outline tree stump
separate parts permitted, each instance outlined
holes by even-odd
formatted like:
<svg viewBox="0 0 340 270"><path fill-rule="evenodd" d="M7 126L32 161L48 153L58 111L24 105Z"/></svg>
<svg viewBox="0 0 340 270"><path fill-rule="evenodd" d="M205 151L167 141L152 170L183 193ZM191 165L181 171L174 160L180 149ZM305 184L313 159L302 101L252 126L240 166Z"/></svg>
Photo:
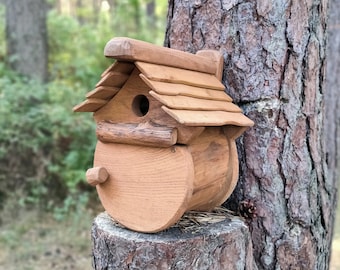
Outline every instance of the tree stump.
<svg viewBox="0 0 340 270"><path fill-rule="evenodd" d="M164 231L154 234L148 234L136 232L126 229L118 224L106 213L101 213L95 218L92 229L93 255L93 268L97 270L126 269L178 269L212 269L216 270L221 269L257 269L253 259L251 238L248 228L242 220L234 216L230 217L224 216L224 218L219 217L216 222L210 222L216 217L212 217L205 213L199 213L195 216L185 216L175 225ZM199 218L205 220L209 222L200 222ZM188 222L193 224L189 224L180 225Z"/></svg>

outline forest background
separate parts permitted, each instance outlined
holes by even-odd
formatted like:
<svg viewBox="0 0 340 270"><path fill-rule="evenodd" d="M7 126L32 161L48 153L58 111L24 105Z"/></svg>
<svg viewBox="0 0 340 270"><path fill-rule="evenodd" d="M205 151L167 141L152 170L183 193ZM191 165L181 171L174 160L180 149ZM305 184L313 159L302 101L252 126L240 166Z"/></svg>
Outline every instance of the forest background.
<svg viewBox="0 0 340 270"><path fill-rule="evenodd" d="M113 37L126 36L162 45L164 38L166 21L167 1L139 0L102 1L96 0L47 0L47 6L48 77L45 83L17 73L10 68L18 59L16 55L8 55L6 36L6 18L5 1L0 1L0 210L0 269L91 269L91 252L90 231L93 217L102 210L94 188L88 186L85 177L86 169L92 167L93 155L96 141L95 124L90 114L78 114L72 112L72 107L82 101L86 93L93 88L99 79L101 74L114 61L103 56L104 45Z"/></svg>
<svg viewBox="0 0 340 270"><path fill-rule="evenodd" d="M112 59L106 59L103 55L103 48L108 40L116 36L126 36L162 45L166 26L167 0L47 0L48 76L46 82L32 79L17 73L9 67L18 60L15 55L8 56L6 37L6 21L4 1L0 1L0 213L0 268L7 269L91 269L91 253L90 230L93 217L102 211L95 190L87 185L85 178L85 169L92 167L93 154L96 140L94 122L90 114L77 114L72 112L72 107L82 101L85 94L94 87L102 72L112 63ZM334 253L340 252L340 224L339 215L333 245ZM333 267L340 267L340 259L334 258Z"/></svg>

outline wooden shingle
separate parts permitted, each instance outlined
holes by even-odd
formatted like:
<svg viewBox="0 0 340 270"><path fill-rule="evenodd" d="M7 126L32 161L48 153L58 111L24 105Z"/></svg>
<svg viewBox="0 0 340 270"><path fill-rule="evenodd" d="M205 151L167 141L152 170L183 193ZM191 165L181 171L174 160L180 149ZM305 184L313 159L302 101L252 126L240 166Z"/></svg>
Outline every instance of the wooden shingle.
<svg viewBox="0 0 340 270"><path fill-rule="evenodd" d="M231 97L226 94L224 85L220 82L223 66L222 57L215 51L201 51L196 55L154 45L147 43L126 38L117 38L110 41L105 48L105 55L116 58L116 62L103 72L102 76L95 89L86 95L87 100L75 107L74 111L80 111L95 112L107 105L124 86L134 70L139 71L139 76L148 88L150 97L161 103L160 108L179 123L188 126L221 126L225 125L252 126L253 122L244 115L239 107L232 103ZM207 68L207 64L214 67ZM139 91L137 87L132 91Z"/></svg>

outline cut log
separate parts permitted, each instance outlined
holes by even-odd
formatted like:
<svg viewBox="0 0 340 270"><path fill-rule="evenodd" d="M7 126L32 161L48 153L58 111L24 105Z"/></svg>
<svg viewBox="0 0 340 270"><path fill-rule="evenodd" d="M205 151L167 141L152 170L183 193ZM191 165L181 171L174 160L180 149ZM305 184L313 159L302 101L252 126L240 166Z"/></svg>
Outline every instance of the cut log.
<svg viewBox="0 0 340 270"><path fill-rule="evenodd" d="M97 124L97 129L96 131L98 139L103 142L110 143L122 143L136 145L164 147L169 147L175 144L177 140L177 130L174 128L162 126L153 126L147 123L137 124L116 124L108 122L102 121Z"/></svg>
<svg viewBox="0 0 340 270"><path fill-rule="evenodd" d="M178 225L172 227L165 231L155 234L146 234L134 232L121 227L116 222L112 220L108 214L102 213L95 218L92 228L92 234L93 267L95 270L132 269L174 269L178 270L197 269L203 270L208 269L220 270L225 269L246 269L248 270L257 269L253 259L252 250L252 243L249 231L244 222L237 218L226 218L216 222L192 225L182 228Z"/></svg>

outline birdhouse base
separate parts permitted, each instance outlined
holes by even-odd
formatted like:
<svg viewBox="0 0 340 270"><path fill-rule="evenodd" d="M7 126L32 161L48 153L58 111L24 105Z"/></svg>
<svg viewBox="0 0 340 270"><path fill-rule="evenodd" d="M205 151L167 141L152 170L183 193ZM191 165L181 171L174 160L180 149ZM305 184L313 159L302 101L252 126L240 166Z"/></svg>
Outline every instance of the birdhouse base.
<svg viewBox="0 0 340 270"><path fill-rule="evenodd" d="M93 255L93 268L98 270L103 269L217 269L256 269L252 253L252 243L249 231L243 221L235 217L231 219L226 217L221 219L216 222L203 224L197 224L193 226L185 226L183 231L179 225L172 226L167 230L154 234L148 234L131 231L120 226L107 213L102 213L95 218L92 229Z"/></svg>

